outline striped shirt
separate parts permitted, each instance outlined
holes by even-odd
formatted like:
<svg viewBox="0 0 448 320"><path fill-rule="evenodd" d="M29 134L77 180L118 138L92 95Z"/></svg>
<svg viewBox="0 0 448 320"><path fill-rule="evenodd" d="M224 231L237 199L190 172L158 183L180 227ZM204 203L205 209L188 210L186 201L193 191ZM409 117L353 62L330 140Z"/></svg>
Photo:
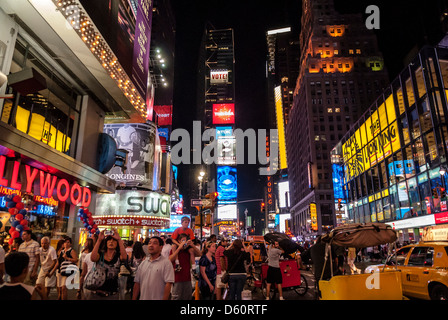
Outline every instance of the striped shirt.
<svg viewBox="0 0 448 320"><path fill-rule="evenodd" d="M19 247L18 251L20 252L24 252L28 254L30 261L29 259L28 271L32 271L37 259L36 255L38 255L40 250L40 247L38 242L34 240L31 240L27 242L26 241L22 243Z"/></svg>

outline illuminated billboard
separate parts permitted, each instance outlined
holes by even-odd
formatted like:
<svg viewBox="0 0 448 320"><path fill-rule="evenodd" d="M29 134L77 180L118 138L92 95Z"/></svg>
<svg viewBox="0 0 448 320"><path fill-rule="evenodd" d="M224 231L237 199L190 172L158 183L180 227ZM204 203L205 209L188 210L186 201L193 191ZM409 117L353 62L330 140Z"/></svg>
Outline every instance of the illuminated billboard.
<svg viewBox="0 0 448 320"><path fill-rule="evenodd" d="M345 203L345 198L343 189L344 183L344 173L343 166L340 164L333 163L335 164L332 164L332 176L333 184L334 196L335 202L337 199L341 199L341 202Z"/></svg>
<svg viewBox="0 0 448 320"><path fill-rule="evenodd" d="M213 124L234 124L235 120L235 116L234 109L235 105L233 103L229 103L227 104L213 104Z"/></svg>
<svg viewBox="0 0 448 320"><path fill-rule="evenodd" d="M156 125L149 123L128 123L104 124L104 132L114 138L117 144L117 149L123 149L128 151L126 170L118 166L113 167L106 175L110 178L120 183L124 183L128 187L133 187L138 186L156 190L153 185L159 183L154 178L154 174L158 169L158 161L154 161L162 155L158 154L157 148Z"/></svg>
<svg viewBox="0 0 448 320"><path fill-rule="evenodd" d="M236 203L232 204L220 205L219 204L218 202L218 209L217 207L218 217L217 215L218 220L236 220L237 218L237 207Z"/></svg>
<svg viewBox="0 0 448 320"><path fill-rule="evenodd" d="M285 134L285 129L283 113L283 107L281 90L281 86L277 86L275 89L275 102L276 114L279 144L280 169L286 169L287 167L286 141Z"/></svg>
<svg viewBox="0 0 448 320"><path fill-rule="evenodd" d="M217 164L220 165L236 165L236 141L235 137L219 137L217 140Z"/></svg>
<svg viewBox="0 0 448 320"><path fill-rule="evenodd" d="M184 217L188 217L191 221L191 219L190 215L182 214L171 214L170 217L170 225L168 229L163 229L157 230L157 231L165 233L173 233L177 228L182 227L181 220Z"/></svg>
<svg viewBox="0 0 448 320"><path fill-rule="evenodd" d="M229 126L219 126L215 128L216 132L216 137L217 139L221 137L228 137L232 136L233 132L233 128Z"/></svg>
<svg viewBox="0 0 448 320"><path fill-rule="evenodd" d="M218 200L236 200L237 196L237 170L235 167L225 166L217 166L217 184Z"/></svg>
<svg viewBox="0 0 448 320"><path fill-rule="evenodd" d="M284 208L289 207L290 203L289 186L289 182L287 181L283 181L285 182L280 182L278 183L279 199L279 206L280 208Z"/></svg>
<svg viewBox="0 0 448 320"><path fill-rule="evenodd" d="M210 83L213 84L227 84L228 82L228 70L211 70L210 73Z"/></svg>
<svg viewBox="0 0 448 320"><path fill-rule="evenodd" d="M172 116L173 106L171 105L157 105L159 106L154 106L154 111L156 112L157 116L157 124L160 126L167 126L172 125Z"/></svg>
<svg viewBox="0 0 448 320"><path fill-rule="evenodd" d="M381 104L372 114L346 142L342 146L343 157L345 168L345 177L350 180L361 174L390 155L394 152L400 149L401 146L396 118L395 109L392 95L386 99L385 103Z"/></svg>

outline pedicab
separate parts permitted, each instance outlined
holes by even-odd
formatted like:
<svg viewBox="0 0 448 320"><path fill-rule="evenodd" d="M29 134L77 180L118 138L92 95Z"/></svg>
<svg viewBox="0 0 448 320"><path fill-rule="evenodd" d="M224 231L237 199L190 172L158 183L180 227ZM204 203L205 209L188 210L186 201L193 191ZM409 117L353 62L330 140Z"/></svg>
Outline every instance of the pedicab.
<svg viewBox="0 0 448 320"><path fill-rule="evenodd" d="M290 255L294 254L299 251L302 252L303 248L292 241L286 234L276 232L265 234L264 238L268 242L273 243L277 241L284 252L283 256L287 257L279 261L280 268L282 273L282 290L294 290L297 294L301 296L305 295L308 289L308 283L305 277L300 273L300 265L299 254L296 255L297 259L293 259ZM268 268L268 263L265 262L261 264L261 271L259 277L259 279L254 281L254 286L262 289L263 296L267 297L266 287L267 285L266 281ZM271 300L276 296L276 285L271 285L271 291L269 294Z"/></svg>
<svg viewBox="0 0 448 320"><path fill-rule="evenodd" d="M362 248L376 246L386 244L391 244L389 254L391 254L396 243L397 237L395 230L389 225L382 223L364 223L362 224L350 224L335 228L328 234L321 236L321 240L325 245L325 261L323 270L318 284L322 300L403 300L403 295L401 277L401 273L397 268L393 269L382 269L372 273L343 275L334 275L332 251L332 245L349 248ZM329 280L322 279L326 263L330 263L331 276Z"/></svg>

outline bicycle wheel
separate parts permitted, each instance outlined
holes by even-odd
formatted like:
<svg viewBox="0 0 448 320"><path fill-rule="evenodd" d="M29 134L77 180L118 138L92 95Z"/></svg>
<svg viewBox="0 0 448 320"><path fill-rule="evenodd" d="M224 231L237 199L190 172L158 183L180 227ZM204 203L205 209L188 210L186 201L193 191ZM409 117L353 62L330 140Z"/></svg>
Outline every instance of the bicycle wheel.
<svg viewBox="0 0 448 320"><path fill-rule="evenodd" d="M301 274L301 282L300 286L294 288L294 291L300 296L304 296L308 290L308 284L305 276Z"/></svg>

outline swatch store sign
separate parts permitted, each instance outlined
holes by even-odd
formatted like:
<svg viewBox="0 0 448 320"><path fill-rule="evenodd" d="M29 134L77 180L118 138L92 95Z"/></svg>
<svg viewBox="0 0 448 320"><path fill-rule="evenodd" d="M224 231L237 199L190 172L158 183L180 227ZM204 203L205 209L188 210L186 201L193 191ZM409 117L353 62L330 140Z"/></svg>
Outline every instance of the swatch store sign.
<svg viewBox="0 0 448 320"><path fill-rule="evenodd" d="M170 225L171 202L170 195L166 194L161 194L156 192L135 190L117 190L115 194L97 194L96 215L92 218L98 226L125 226L144 227L160 229L167 229Z"/></svg>

